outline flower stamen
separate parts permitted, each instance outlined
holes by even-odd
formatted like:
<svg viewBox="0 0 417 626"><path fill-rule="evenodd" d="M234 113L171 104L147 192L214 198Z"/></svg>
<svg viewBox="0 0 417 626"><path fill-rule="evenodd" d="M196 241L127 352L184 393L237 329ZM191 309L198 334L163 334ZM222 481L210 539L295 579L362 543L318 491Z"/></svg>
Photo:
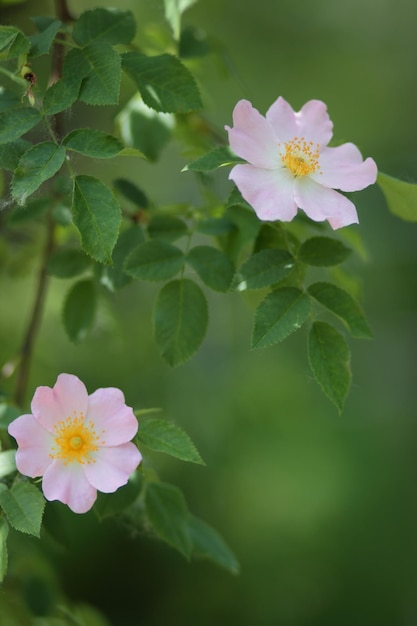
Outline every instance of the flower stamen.
<svg viewBox="0 0 417 626"><path fill-rule="evenodd" d="M54 444L49 455L53 459L63 459L65 464L76 462L82 465L95 462L93 453L97 451L105 442L101 439L101 435L97 434L94 423L91 420L86 422L83 412L78 413L74 410L74 415L58 422L54 426L55 435Z"/></svg>
<svg viewBox="0 0 417 626"><path fill-rule="evenodd" d="M311 174L320 169L319 159L320 151L320 144L315 144L311 141L307 142L304 137L294 137L293 139L285 143L284 151L281 155L281 160L284 166L288 168L296 177L302 177Z"/></svg>

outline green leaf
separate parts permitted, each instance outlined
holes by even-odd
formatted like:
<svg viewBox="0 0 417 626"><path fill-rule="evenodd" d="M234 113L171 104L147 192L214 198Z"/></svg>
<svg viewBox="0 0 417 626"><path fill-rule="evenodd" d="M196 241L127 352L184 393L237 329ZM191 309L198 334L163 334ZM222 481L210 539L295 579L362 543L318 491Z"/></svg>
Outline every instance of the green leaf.
<svg viewBox="0 0 417 626"><path fill-rule="evenodd" d="M16 452L17 451L13 450L0 451L0 479L12 473L16 470L16 465L15 460Z"/></svg>
<svg viewBox="0 0 417 626"><path fill-rule="evenodd" d="M90 331L94 321L96 309L96 292L94 284L92 280L84 280L78 282L73 285L68 293L64 303L63 318L65 329L70 339L76 343L82 341Z"/></svg>
<svg viewBox="0 0 417 626"><path fill-rule="evenodd" d="M238 574L240 569L239 564L235 556L218 532L202 520L190 514L189 521L189 528L191 537L193 544L193 549L192 556L198 558L208 559L233 574Z"/></svg>
<svg viewBox="0 0 417 626"><path fill-rule="evenodd" d="M252 249L253 243L257 236L261 227L261 223L252 209L247 209L242 205L234 204L227 208L223 218L227 219L234 227L226 233L220 240L222 247L228 256L238 265L242 253L246 253L248 248Z"/></svg>
<svg viewBox="0 0 417 626"><path fill-rule="evenodd" d="M52 142L43 142L29 148L22 156L19 161L19 165L15 171L12 182L12 195L18 204L25 204L27 198L38 189L41 184L56 174L61 167L65 159L65 149Z"/></svg>
<svg viewBox="0 0 417 626"><path fill-rule="evenodd" d="M7 110L0 113L0 144L13 142L19 138L38 124L42 118L40 114L35 108L19 106L20 107Z"/></svg>
<svg viewBox="0 0 417 626"><path fill-rule="evenodd" d="M197 171L201 172L214 170L224 166L233 165L239 163L245 163L245 161L233 154L229 148L221 146L223 147L218 147L184 167L181 171Z"/></svg>
<svg viewBox="0 0 417 626"><path fill-rule="evenodd" d="M21 105L21 101L18 95L7 90L3 89L4 90L0 90L0 113L11 109L15 109Z"/></svg>
<svg viewBox="0 0 417 626"><path fill-rule="evenodd" d="M294 267L295 263L293 258L286 250L276 249L264 249L254 254L239 268L234 279L232 287L238 291L242 291L250 289L258 289L276 284L290 274Z"/></svg>
<svg viewBox="0 0 417 626"><path fill-rule="evenodd" d="M123 10L115 8L98 8L83 12L74 25L72 34L74 39L81 47L94 41L105 42L109 44L129 44L135 35L136 29L136 25L134 17L131 11Z"/></svg>
<svg viewBox="0 0 417 626"><path fill-rule="evenodd" d="M0 50L1 52L0 56L4 59L9 59L27 54L30 48L30 42L19 29L12 26L6 26L2 25L0 28Z"/></svg>
<svg viewBox="0 0 417 626"><path fill-rule="evenodd" d="M86 271L91 265L91 259L85 255L83 251L77 248L68 248L55 251L50 257L47 266L48 274L60 278L72 278Z"/></svg>
<svg viewBox="0 0 417 626"><path fill-rule="evenodd" d="M360 305L349 293L333 284L324 282L317 282L308 287L309 294L315 299L345 322L351 333L354 337L365 338L371 338L372 334Z"/></svg>
<svg viewBox="0 0 417 626"><path fill-rule="evenodd" d="M7 573L8 565L8 561L7 540L9 529L7 522L4 518L0 518L0 582L2 582Z"/></svg>
<svg viewBox="0 0 417 626"><path fill-rule="evenodd" d="M171 242L175 241L188 234L188 228L185 222L176 216L158 214L152 217L149 223L148 228L149 236L153 239L159 239Z"/></svg>
<svg viewBox="0 0 417 626"><path fill-rule="evenodd" d="M118 191L128 200L134 205L139 208L145 209L149 207L149 201L145 193L138 187L133 183L126 179L120 178L114 180L114 188Z"/></svg>
<svg viewBox="0 0 417 626"><path fill-rule="evenodd" d="M332 326L324 322L316 321L312 326L309 336L308 347L310 364L313 374L323 391L341 412L345 398L349 389L351 377L350 366L350 353L349 348L343 336Z"/></svg>
<svg viewBox="0 0 417 626"><path fill-rule="evenodd" d="M403 181L379 172L377 178L377 182L381 189L385 197L389 209L391 213L404 220L413 222L417 221L417 184Z"/></svg>
<svg viewBox="0 0 417 626"><path fill-rule="evenodd" d="M317 266L331 266L339 264L346 260L352 251L344 245L341 241L326 237L318 236L309 239L303 242L300 247L298 253L300 261L308 265Z"/></svg>
<svg viewBox="0 0 417 626"><path fill-rule="evenodd" d="M184 255L181 250L169 243L161 240L150 240L141 244L129 254L126 260L125 267L126 273L134 278L151 281L159 281L171 278L180 271L184 263Z"/></svg>
<svg viewBox="0 0 417 626"><path fill-rule="evenodd" d="M308 317L310 309L310 305L308 296L300 290L294 287L283 287L272 292L261 302L257 309L255 316L255 321L252 340L252 348L259 348L268 346L281 341L293 332L299 329Z"/></svg>
<svg viewBox="0 0 417 626"><path fill-rule="evenodd" d="M204 283L215 291L224 292L229 290L234 274L235 270L233 265L229 258L220 250L211 246L196 246L190 250L187 256L187 261L196 272Z"/></svg>
<svg viewBox="0 0 417 626"><path fill-rule="evenodd" d="M136 84L146 104L157 111L163 112L184 113L200 109L202 104L198 89L193 77L187 68L173 55L166 54L150 57L133 51L122 54L122 67Z"/></svg>
<svg viewBox="0 0 417 626"><path fill-rule="evenodd" d="M27 481L15 483L9 491L4 485L0 485L0 505L5 513L9 522L12 527L21 532L39 537L41 524L45 503L44 498L37 487Z"/></svg>
<svg viewBox="0 0 417 626"><path fill-rule="evenodd" d="M135 471L129 478L127 484L122 486L114 493L99 493L96 501L94 505L94 511L99 515L97 516L101 519L121 513L134 503L142 490L143 482L143 478L140 471Z"/></svg>
<svg viewBox="0 0 417 626"><path fill-rule="evenodd" d="M147 484L145 500L146 513L152 526L160 538L176 549L188 559L190 558L192 547L192 542L189 529L189 512L183 494L178 488L166 483L159 482Z"/></svg>
<svg viewBox="0 0 417 626"><path fill-rule="evenodd" d="M90 72L82 81L79 97L85 103L91 105L113 105L118 103L119 98L121 74L121 62L120 55L107 43L98 41L89 45L82 49L82 53L90 66Z"/></svg>
<svg viewBox="0 0 417 626"><path fill-rule="evenodd" d="M76 48L69 51L64 60L63 67L62 78L48 88L45 94L43 104L43 108L45 115L53 115L65 110L70 107L77 99L80 91L82 80L91 72L91 67L82 50Z"/></svg>
<svg viewBox="0 0 417 626"><path fill-rule="evenodd" d="M199 453L188 435L179 427L163 419L155 418L147 418L140 422L140 427L138 433L138 441L150 449L159 452L163 452L181 460L203 465L205 465Z"/></svg>
<svg viewBox="0 0 417 626"><path fill-rule="evenodd" d="M29 55L32 58L44 55L48 53L56 35L62 26L62 22L59 20L53 20L42 32L32 35L29 39L31 43L31 47Z"/></svg>
<svg viewBox="0 0 417 626"><path fill-rule="evenodd" d="M125 271L125 261L130 252L143 242L145 238L143 230L139 224L134 223L129 227L122 231L113 250L113 266L103 266L100 282L112 291L119 289L132 281L132 277L127 275Z"/></svg>
<svg viewBox="0 0 417 626"><path fill-rule="evenodd" d="M171 27L175 38L178 41L180 34L181 16L184 11L195 3L198 0L164 0L165 12L165 16Z"/></svg>
<svg viewBox="0 0 417 626"><path fill-rule="evenodd" d="M113 136L96 129L86 129L77 129L70 132L64 139L62 143L68 149L93 158L111 158L116 156L125 148L120 140Z"/></svg>
<svg viewBox="0 0 417 626"><path fill-rule="evenodd" d="M16 139L18 140L8 143L4 144L0 144L0 169L16 170L20 157L31 147L31 143L23 139Z"/></svg>
<svg viewBox="0 0 417 626"><path fill-rule="evenodd" d="M149 160L154 162L158 160L164 147L165 147L172 135L172 131L175 124L175 119L171 113L162 113L155 111L146 105L137 93L118 114L116 119L120 132L122 138L125 144L141 151Z"/></svg>
<svg viewBox="0 0 417 626"><path fill-rule="evenodd" d="M206 56L211 51L212 47L206 34L198 27L187 26L181 30L179 45L179 56L183 59L191 59Z"/></svg>
<svg viewBox="0 0 417 626"><path fill-rule="evenodd" d="M207 302L204 295L199 286L189 279L183 279L170 282L163 287L158 296L154 312L154 325L156 342L163 358L172 366L176 366L189 359L202 343L206 332L208 320Z"/></svg>
<svg viewBox="0 0 417 626"><path fill-rule="evenodd" d="M75 178L74 186L72 212L75 225L79 230L84 251L97 261L108 264L112 262L111 254L118 237L118 233L121 221L120 207L110 189L99 180L90 176L80 175Z"/></svg>

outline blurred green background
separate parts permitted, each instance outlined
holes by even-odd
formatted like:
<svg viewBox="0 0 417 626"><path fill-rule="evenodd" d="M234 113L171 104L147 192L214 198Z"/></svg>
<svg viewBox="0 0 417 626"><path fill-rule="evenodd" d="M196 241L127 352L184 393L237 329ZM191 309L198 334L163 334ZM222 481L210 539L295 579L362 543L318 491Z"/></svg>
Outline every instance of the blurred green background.
<svg viewBox="0 0 417 626"><path fill-rule="evenodd" d="M411 626L417 623L417 355L417 225L405 223L390 215L377 186L356 195L361 233L368 257L356 261L363 303L374 333L374 341L351 341L353 382L342 417L322 394L310 374L303 331L282 344L263 351L249 351L253 309L237 295L209 295L211 319L208 335L201 350L190 362L173 371L161 361L153 342L150 315L157 290L146 285L126 287L117 298L103 299L94 333L77 347L66 338L61 322L62 300L71 283L53 280L31 375L29 397L38 384L53 384L59 371L77 374L91 391L100 386L120 386L129 403L137 408L156 406L190 433L208 466L196 467L155 457L151 459L162 479L182 486L191 510L221 531L241 562L241 575L234 577L205 562L186 563L172 549L107 522L98 526L91 516L76 517L73 526L74 538L66 551L60 551L51 541L29 542L24 558L21 554L11 573L28 578L27 597L33 604L33 580L49 580L48 570L58 575L57 583L71 602L88 602L103 612L112 626L276 626ZM297 110L311 97L325 100L335 127L335 140L356 142L364 156L373 156L382 171L406 180L417 181L416 3L405 0L312 0L297 2L290 0L201 0L184 15L184 22L201 28L216 51L195 68L208 116L223 133L237 99L247 98L263 113L280 94ZM100 163L101 175L130 177L157 203L202 202L193 175L180 172L187 159L177 142L171 141L156 164L130 159ZM33 264L2 251L0 330L0 362L9 361L19 346L33 296L37 243L33 238ZM133 9L141 28L138 41L151 41L163 20L162 3L151 0L118 0L117 7ZM39 0L1 9L3 23L15 23L29 29L29 15L52 14L53 3ZM82 110L91 123L110 131L113 109ZM73 13L95 6L112 6L112 2L69 1ZM227 172L222 172L217 183L227 191ZM40 546L48 556L41 567L38 560Z"/></svg>

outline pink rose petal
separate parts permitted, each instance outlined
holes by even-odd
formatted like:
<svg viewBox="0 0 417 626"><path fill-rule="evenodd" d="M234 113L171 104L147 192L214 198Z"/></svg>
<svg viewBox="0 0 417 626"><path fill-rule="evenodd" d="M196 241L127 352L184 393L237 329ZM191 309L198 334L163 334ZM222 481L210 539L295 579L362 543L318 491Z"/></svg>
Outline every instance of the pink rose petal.
<svg viewBox="0 0 417 626"><path fill-rule="evenodd" d="M363 161L361 153L355 145L351 143L346 143L337 147L327 147L321 152L320 157L321 173L316 173L311 176L315 181L325 186L343 190L348 192L361 190L370 185L375 183L377 175L377 167L373 159L369 158Z"/></svg>
<svg viewBox="0 0 417 626"><path fill-rule="evenodd" d="M101 448L95 457L95 462L84 466L84 472L86 477L90 484L100 491L107 493L114 492L121 486L126 484L130 476L137 467L141 461L141 455L136 446L132 443L125 443L125 444L113 447Z"/></svg>
<svg viewBox="0 0 417 626"><path fill-rule="evenodd" d="M239 189L243 197L254 209L259 219L266 221L273 221L277 220L288 221L292 220L296 214L297 210L293 195L293 189L294 179L284 167L276 170L266 170L255 167L251 165L236 165L230 172L229 178L233 180Z"/></svg>
<svg viewBox="0 0 417 626"><path fill-rule="evenodd" d="M123 393L118 388L103 388L97 390L89 396L89 400L87 418L92 420L97 431L103 431L103 437L106 446L112 446L124 443L131 440L135 435L138 429L138 422L131 408L126 405Z"/></svg>
<svg viewBox="0 0 417 626"><path fill-rule="evenodd" d="M73 375L67 374L60 374L53 388L43 386L36 389L31 405L33 415L44 427L52 432L53 428L57 421L64 420L76 412L85 414L88 404L88 395L85 386L80 379Z"/></svg>
<svg viewBox="0 0 417 626"><path fill-rule="evenodd" d="M277 141L273 134L272 128L266 119L246 100L241 100L236 104L233 114L233 120L234 124L233 128L225 127L228 132L230 146L234 153L252 164L262 168L271 169L275 168L278 163Z"/></svg>
<svg viewBox="0 0 417 626"><path fill-rule="evenodd" d="M51 461L49 454L53 439L50 433L39 425L32 415L26 414L14 420L9 426L8 431L19 443L19 448L16 454L16 465L18 470L23 474L33 478L42 476Z"/></svg>
<svg viewBox="0 0 417 626"><path fill-rule="evenodd" d="M45 497L48 501L58 500L68 505L71 510L76 513L84 513L92 507L97 497L97 491L88 481L84 474L83 466L77 463L66 464L60 460L55 460L48 468L43 476L42 487Z"/></svg>
<svg viewBox="0 0 417 626"><path fill-rule="evenodd" d="M344 196L336 191L322 186L318 184L310 178L306 177L296 181L295 188L295 198L298 205L311 219L318 222L328 220L333 229L335 229L355 223L359 221L354 204Z"/></svg>

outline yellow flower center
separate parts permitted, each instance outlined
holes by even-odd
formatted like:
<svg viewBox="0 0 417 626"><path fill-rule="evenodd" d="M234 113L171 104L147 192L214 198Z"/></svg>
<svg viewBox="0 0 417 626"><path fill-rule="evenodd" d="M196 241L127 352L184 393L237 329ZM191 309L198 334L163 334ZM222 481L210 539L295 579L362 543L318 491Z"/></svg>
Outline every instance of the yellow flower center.
<svg viewBox="0 0 417 626"><path fill-rule="evenodd" d="M307 142L304 137L293 137L295 138L285 143L285 150L281 156L281 160L284 166L288 168L296 177L300 177L308 175L320 169L319 160L320 148L320 144L315 144L311 141Z"/></svg>
<svg viewBox="0 0 417 626"><path fill-rule="evenodd" d="M96 432L94 423L91 421L85 422L84 414L74 411L74 415L56 423L54 427L55 434L54 443L51 449L50 458L55 459L63 459L66 464L77 462L81 464L96 462L92 454L98 450L99 446L105 443L101 436Z"/></svg>

